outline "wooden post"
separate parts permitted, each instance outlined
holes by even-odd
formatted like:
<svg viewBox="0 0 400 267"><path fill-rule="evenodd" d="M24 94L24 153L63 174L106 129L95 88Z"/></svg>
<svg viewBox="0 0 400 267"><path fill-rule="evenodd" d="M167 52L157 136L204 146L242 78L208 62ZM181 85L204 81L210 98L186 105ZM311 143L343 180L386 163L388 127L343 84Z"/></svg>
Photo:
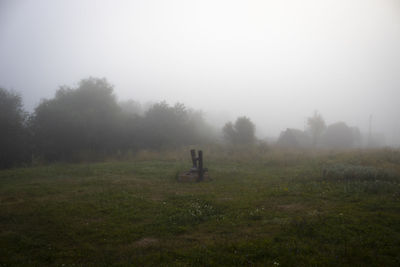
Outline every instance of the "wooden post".
<svg viewBox="0 0 400 267"><path fill-rule="evenodd" d="M196 153L195 149L191 149L193 150L190 150L192 161L194 170L195 169L197 169L197 164Z"/></svg>
<svg viewBox="0 0 400 267"><path fill-rule="evenodd" d="M201 150L199 150L198 153L198 159L199 163L198 172L199 176L198 181L202 181L203 179L203 154Z"/></svg>

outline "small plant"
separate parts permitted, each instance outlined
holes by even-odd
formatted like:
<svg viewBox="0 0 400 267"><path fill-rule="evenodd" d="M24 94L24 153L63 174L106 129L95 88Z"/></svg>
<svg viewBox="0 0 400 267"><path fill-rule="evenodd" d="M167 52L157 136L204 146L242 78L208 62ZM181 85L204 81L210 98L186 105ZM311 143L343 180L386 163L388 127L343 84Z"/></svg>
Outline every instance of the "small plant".
<svg viewBox="0 0 400 267"><path fill-rule="evenodd" d="M219 217L222 211L211 202L199 199L193 199L189 197L176 197L178 198L173 198L169 201L174 204L174 208L173 213L169 215L169 219L170 223L183 226L197 224L204 222L208 220L215 219Z"/></svg>

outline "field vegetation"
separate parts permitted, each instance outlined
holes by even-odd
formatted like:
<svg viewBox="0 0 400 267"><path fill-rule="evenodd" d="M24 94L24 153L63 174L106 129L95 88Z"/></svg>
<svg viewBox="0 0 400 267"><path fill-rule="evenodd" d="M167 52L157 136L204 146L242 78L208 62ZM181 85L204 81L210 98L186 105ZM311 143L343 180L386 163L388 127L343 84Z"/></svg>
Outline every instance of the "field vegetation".
<svg viewBox="0 0 400 267"><path fill-rule="evenodd" d="M146 266L337 266L400 266L400 151L391 149L340 151L286 150L254 145L250 146L203 146L205 164L212 180L198 183L177 182L178 173L190 169L189 147L173 150L157 151L143 150L130 156L98 162L40 164L0 171L0 266L45 266L98 266L121 265Z"/></svg>

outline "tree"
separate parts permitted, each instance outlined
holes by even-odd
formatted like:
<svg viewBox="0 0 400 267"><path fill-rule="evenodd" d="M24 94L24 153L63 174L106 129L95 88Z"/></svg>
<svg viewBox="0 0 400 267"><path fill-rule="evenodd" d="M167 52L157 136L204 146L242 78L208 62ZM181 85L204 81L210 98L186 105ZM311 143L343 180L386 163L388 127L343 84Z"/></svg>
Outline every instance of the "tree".
<svg viewBox="0 0 400 267"><path fill-rule="evenodd" d="M155 104L145 113L141 134L144 145L153 148L159 148L167 146L178 146L183 145L198 144L205 140L208 133L204 130L209 128L204 121L201 113L190 110L185 107L185 105L178 103L173 106L168 105L166 102L160 102Z"/></svg>
<svg viewBox="0 0 400 267"><path fill-rule="evenodd" d="M315 111L313 116L309 118L308 118L307 122L308 126L308 131L310 134L312 141L313 146L316 146L320 140L322 134L326 128L326 125L324 120L322 116L316 111Z"/></svg>
<svg viewBox="0 0 400 267"><path fill-rule="evenodd" d="M350 127L351 131L352 131L353 141L353 146L356 147L361 147L362 145L362 136L360 131L358 127Z"/></svg>
<svg viewBox="0 0 400 267"><path fill-rule="evenodd" d="M355 137L352 129L345 124L347 123L342 122L338 122L328 126L321 139L321 142L322 146L330 148L337 148L341 149L346 148L350 148L354 145L355 139Z"/></svg>
<svg viewBox="0 0 400 267"><path fill-rule="evenodd" d="M27 113L23 110L21 97L17 94L0 88L0 164L0 168L7 168L29 160L28 134L27 127Z"/></svg>
<svg viewBox="0 0 400 267"><path fill-rule="evenodd" d="M248 118L243 116L236 119L235 124L231 122L226 123L222 130L224 137L229 143L236 144L252 144L254 143L256 139L255 134L255 126L253 122Z"/></svg>
<svg viewBox="0 0 400 267"><path fill-rule="evenodd" d="M90 153L101 154L109 152L118 148L120 140L118 135L121 122L120 110L113 92L113 88L105 79L91 78L80 81L78 88L62 87L56 92L55 98L48 100L44 100L35 110L32 122L37 152L49 160L71 160L81 152L86 151Z"/></svg>
<svg viewBox="0 0 400 267"><path fill-rule="evenodd" d="M311 146L311 141L309 135L308 135L303 131L296 129L289 129L289 128L285 131L281 132L281 133L277 142L278 145L283 147L292 148L306 148Z"/></svg>
<svg viewBox="0 0 400 267"><path fill-rule="evenodd" d="M236 141L236 132L234 128L234 126L232 122L227 122L222 129L223 135L225 140L229 143L234 144Z"/></svg>
<svg viewBox="0 0 400 267"><path fill-rule="evenodd" d="M56 160L67 161L84 159L101 158L109 154L144 148L156 148L181 145L197 144L205 140L207 127L200 113L187 109L184 105L179 103L171 107L165 102L157 103L143 113L139 103L132 101L117 103L116 98L113 93L113 88L105 79L89 78L81 81L76 88L64 86L57 91L54 98L42 101L35 110L32 119L32 130L34 134L35 148L36 153L46 159L52 161Z"/></svg>
<svg viewBox="0 0 400 267"><path fill-rule="evenodd" d="M143 109L141 103L133 100L132 99L128 99L130 100L123 101L119 103L119 105L122 111L127 114L132 115L137 115L135 116L143 115Z"/></svg>

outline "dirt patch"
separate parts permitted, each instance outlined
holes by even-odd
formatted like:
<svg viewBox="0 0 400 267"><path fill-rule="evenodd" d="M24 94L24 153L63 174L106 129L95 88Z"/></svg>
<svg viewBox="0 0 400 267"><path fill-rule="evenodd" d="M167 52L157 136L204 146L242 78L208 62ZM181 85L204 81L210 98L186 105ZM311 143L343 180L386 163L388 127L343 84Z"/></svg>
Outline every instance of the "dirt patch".
<svg viewBox="0 0 400 267"><path fill-rule="evenodd" d="M178 181L181 182L198 182L199 177L198 173L192 172L183 172L178 175ZM210 181L210 178L207 171L203 175L203 181Z"/></svg>
<svg viewBox="0 0 400 267"><path fill-rule="evenodd" d="M0 199L0 204L5 204L10 205L23 203L25 202L24 199L20 198L12 197L5 197Z"/></svg>
<svg viewBox="0 0 400 267"><path fill-rule="evenodd" d="M153 246L159 243L159 240L155 238L147 237L146 237L134 242L134 246L137 247L148 247Z"/></svg>
<svg viewBox="0 0 400 267"><path fill-rule="evenodd" d="M293 204L279 205L277 207L278 209L288 211L301 211L307 208L307 207L301 204L295 203L291 203Z"/></svg>

